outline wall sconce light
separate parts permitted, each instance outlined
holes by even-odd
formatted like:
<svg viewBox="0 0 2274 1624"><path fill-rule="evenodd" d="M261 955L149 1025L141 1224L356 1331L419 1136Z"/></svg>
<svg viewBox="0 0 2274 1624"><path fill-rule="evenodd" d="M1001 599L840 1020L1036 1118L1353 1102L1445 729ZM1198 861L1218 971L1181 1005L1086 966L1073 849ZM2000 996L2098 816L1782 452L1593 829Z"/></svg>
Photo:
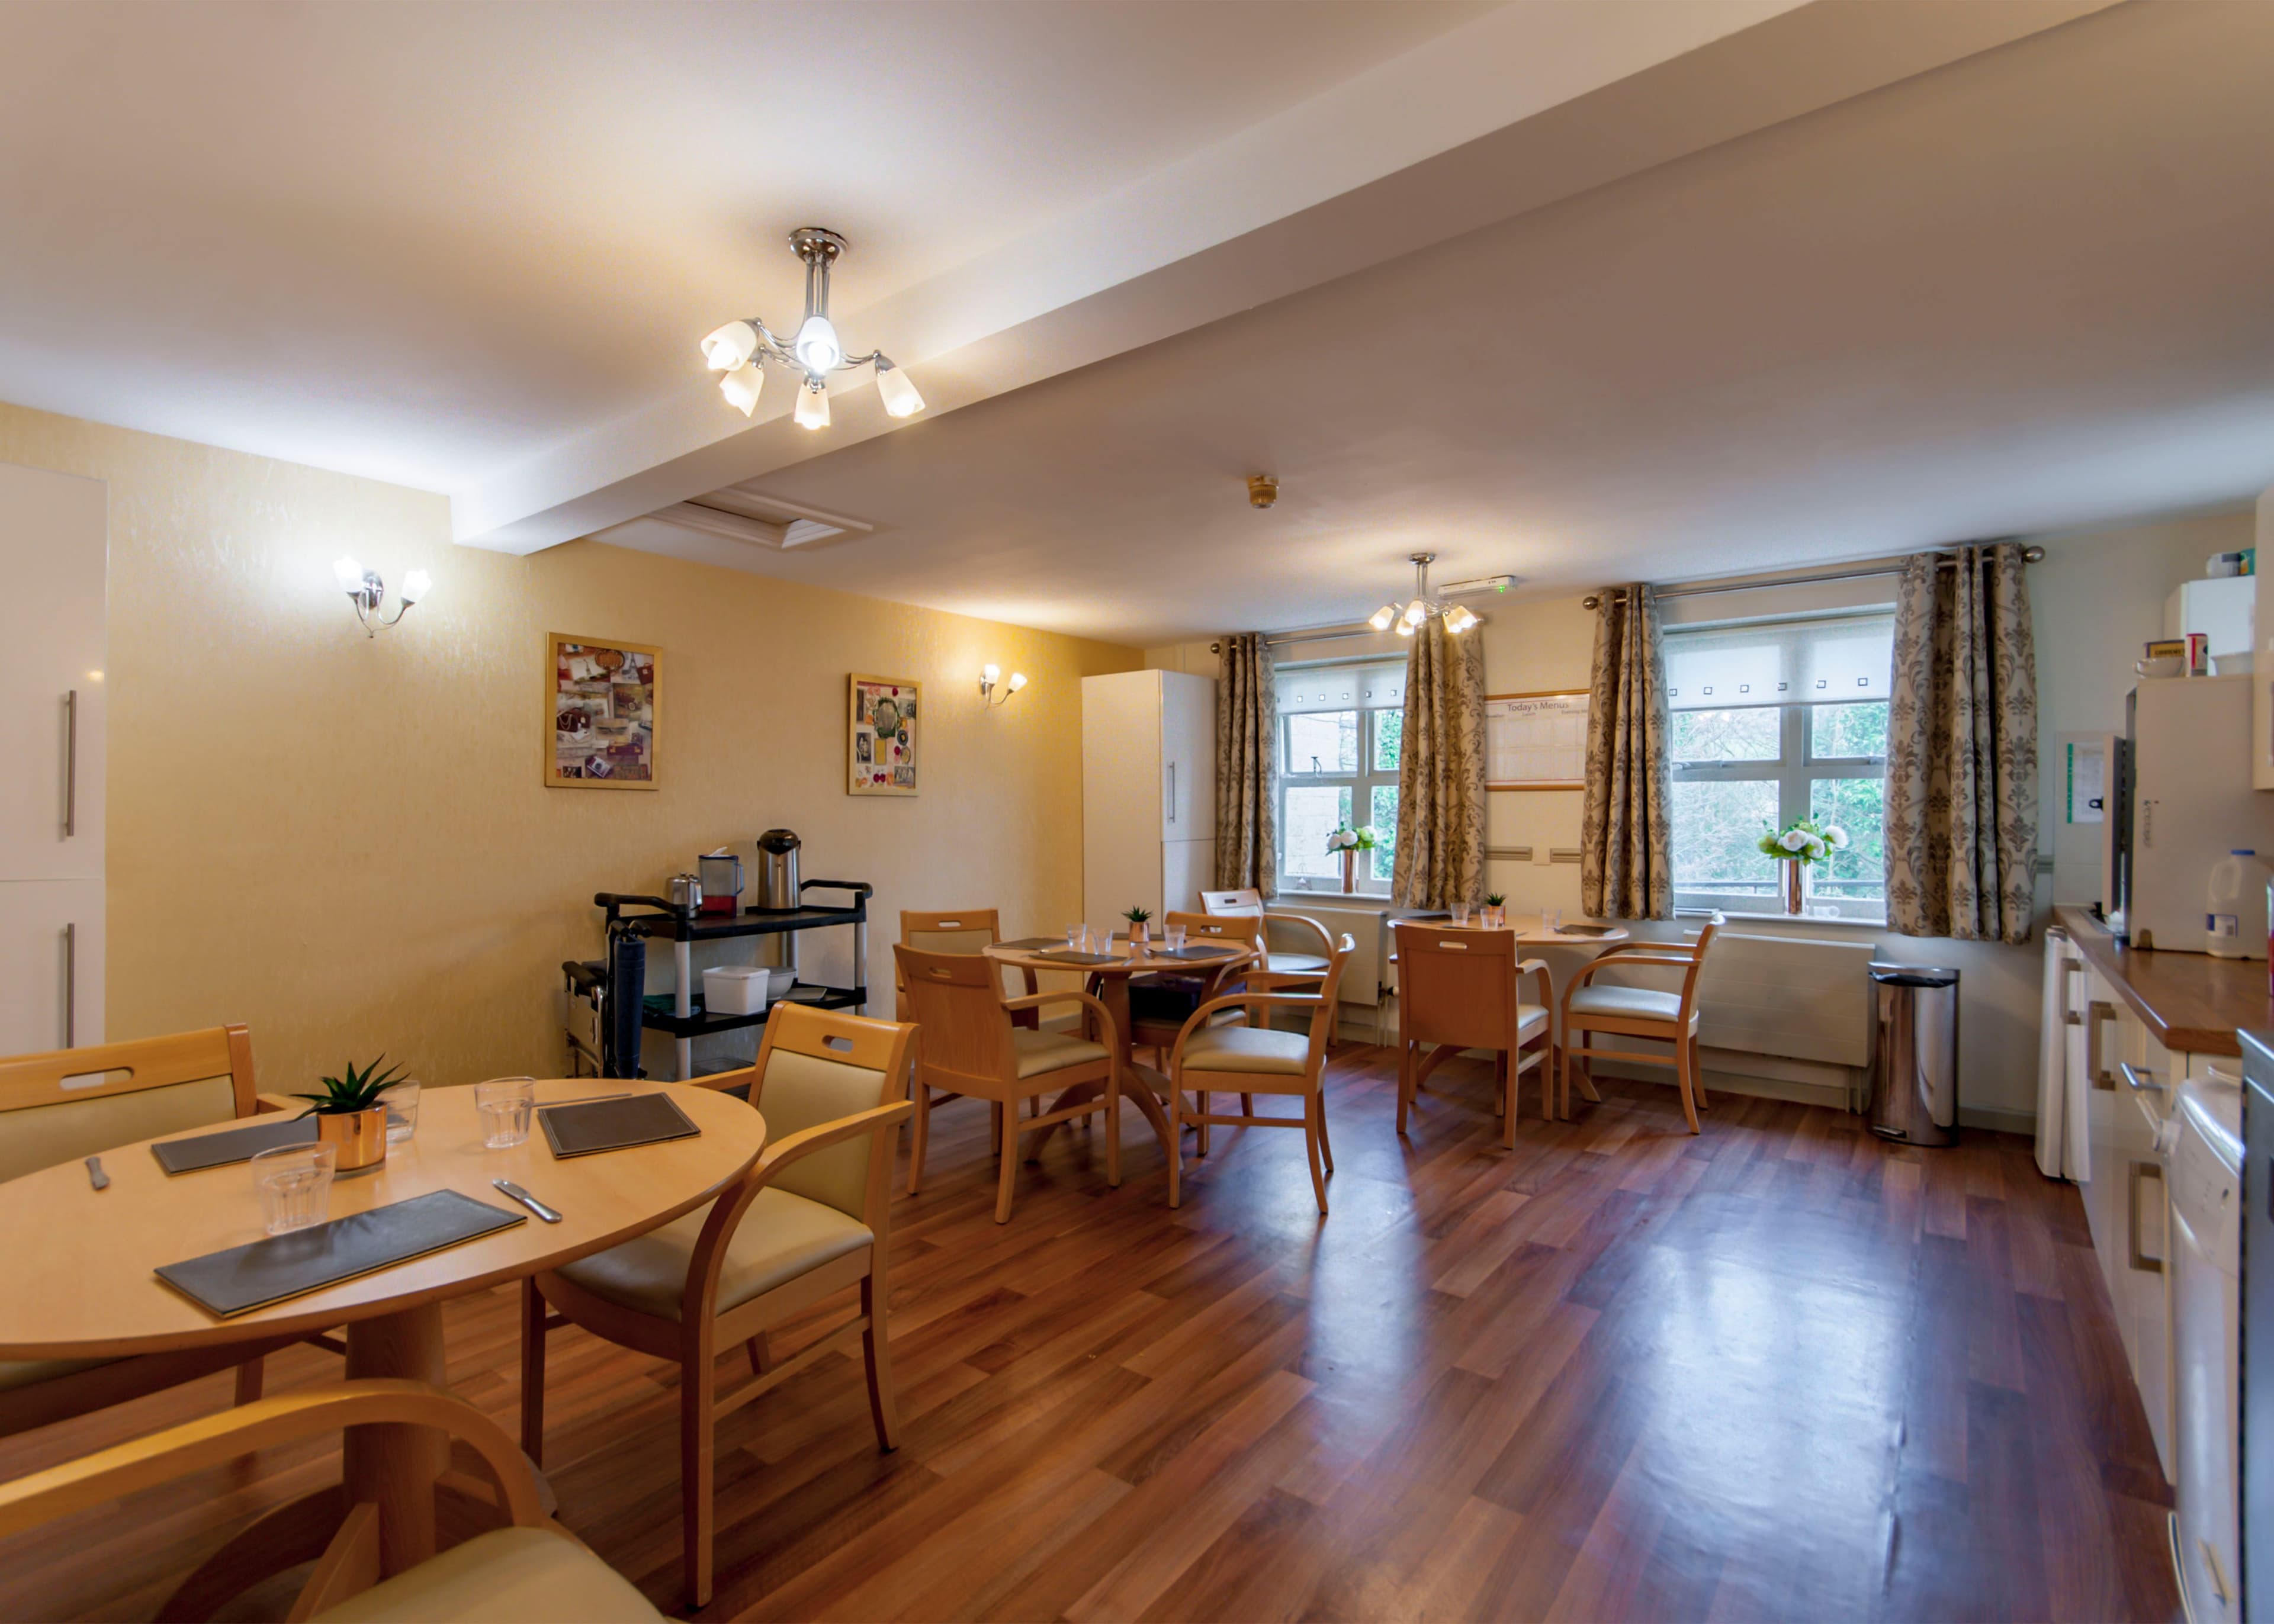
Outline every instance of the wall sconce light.
<svg viewBox="0 0 2274 1624"><path fill-rule="evenodd" d="M1002 682L1000 666L990 663L983 665L978 685L983 705L999 707L1028 684L1028 677L1022 673L1013 672L1006 684ZM1005 689L998 698L995 694L998 686Z"/></svg>
<svg viewBox="0 0 2274 1624"><path fill-rule="evenodd" d="M351 557L343 556L335 560L335 575L342 589L348 594L367 636L375 636L377 630L396 625L411 606L429 595L433 585L428 572L422 569L410 571L398 592L398 608L390 619L373 620L381 607L385 589L383 581L376 572L369 571Z"/></svg>

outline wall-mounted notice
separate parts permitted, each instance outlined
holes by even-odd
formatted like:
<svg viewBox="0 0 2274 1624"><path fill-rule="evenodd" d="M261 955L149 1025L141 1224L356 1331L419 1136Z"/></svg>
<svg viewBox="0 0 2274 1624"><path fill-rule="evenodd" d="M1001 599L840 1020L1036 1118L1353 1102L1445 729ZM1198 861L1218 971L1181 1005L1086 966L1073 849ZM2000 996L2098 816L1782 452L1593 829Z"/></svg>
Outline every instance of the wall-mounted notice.
<svg viewBox="0 0 2274 1624"><path fill-rule="evenodd" d="M1495 791L1583 788L1589 705L1586 691L1487 695L1486 708L1487 788Z"/></svg>

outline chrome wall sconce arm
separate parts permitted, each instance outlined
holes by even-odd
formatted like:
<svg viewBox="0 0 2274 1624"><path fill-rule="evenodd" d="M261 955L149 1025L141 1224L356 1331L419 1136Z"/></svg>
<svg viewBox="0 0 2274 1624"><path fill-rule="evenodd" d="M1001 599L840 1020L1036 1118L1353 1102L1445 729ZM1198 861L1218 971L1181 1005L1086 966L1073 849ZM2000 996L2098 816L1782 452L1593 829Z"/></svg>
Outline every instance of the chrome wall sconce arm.
<svg viewBox="0 0 2274 1624"><path fill-rule="evenodd" d="M991 708L999 707L1027 685L1028 680L1023 673L1013 672L1006 683L1003 681L1000 667L991 663L983 666L978 686L983 706ZM999 688L1004 689L998 697L996 690Z"/></svg>
<svg viewBox="0 0 2274 1624"><path fill-rule="evenodd" d="M333 565L339 585L346 592L368 637L375 637L377 631L397 625L410 608L432 591L431 575L423 569L410 571L397 594L398 607L391 617L379 619L385 595L385 583L376 572L366 569L351 557L343 556Z"/></svg>

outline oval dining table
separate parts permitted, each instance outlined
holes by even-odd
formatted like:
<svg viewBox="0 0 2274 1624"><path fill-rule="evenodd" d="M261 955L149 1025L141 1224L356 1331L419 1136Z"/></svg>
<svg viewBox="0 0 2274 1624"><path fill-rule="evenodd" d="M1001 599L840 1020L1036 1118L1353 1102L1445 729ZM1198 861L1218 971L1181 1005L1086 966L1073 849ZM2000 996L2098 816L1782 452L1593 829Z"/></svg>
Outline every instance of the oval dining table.
<svg viewBox="0 0 2274 1624"><path fill-rule="evenodd" d="M1077 974L1094 979L1096 994L1114 1020L1122 1075L1136 1085L1125 1092L1150 1124L1162 1144L1169 1143L1168 1118L1161 1102L1170 1084L1164 1073L1134 1062L1129 990L1131 981L1144 974L1211 975L1251 963L1256 956L1254 949L1214 942L1187 944L1188 958L1171 956L1156 944L1140 952L1126 937L1114 937L1107 954L1073 955L1064 947L1035 949L1004 944L989 945L982 951L998 962L1025 970ZM1103 1091L1100 1084L1079 1084L1054 1101L1052 1110L1078 1103ZM1043 1130L1026 1153L1031 1158L1058 1124Z"/></svg>
<svg viewBox="0 0 2274 1624"><path fill-rule="evenodd" d="M427 1087L419 1101L415 1134L371 1172L335 1177L328 1216L335 1220L440 1190L456 1191L527 1222L224 1320L160 1282L155 1268L264 1238L262 1202L245 1163L167 1176L144 1140L102 1154L109 1185L99 1191L78 1161L0 1184L0 1229L14 1243L0 1251L0 1361L72 1360L133 1356L345 1328L346 1378L402 1378L445 1386L441 1303L580 1259L668 1222L706 1203L749 1169L765 1146L766 1126L758 1111L731 1094L685 1085L577 1079L537 1082L538 1105L641 1091L667 1094L701 1130L695 1137L556 1161L539 1126L514 1148L485 1148L471 1086ZM433 1428L373 1425L346 1429L341 1485L273 1510L233 1539L184 1583L160 1617L200 1617L261 1577L320 1554L346 1508L367 1500L380 1507L381 1572L398 1573L434 1553L436 1489L447 1469L447 1436ZM558 1223L540 1222L491 1184L503 1177L559 1213ZM200 1132L222 1132L245 1124L227 1121Z"/></svg>

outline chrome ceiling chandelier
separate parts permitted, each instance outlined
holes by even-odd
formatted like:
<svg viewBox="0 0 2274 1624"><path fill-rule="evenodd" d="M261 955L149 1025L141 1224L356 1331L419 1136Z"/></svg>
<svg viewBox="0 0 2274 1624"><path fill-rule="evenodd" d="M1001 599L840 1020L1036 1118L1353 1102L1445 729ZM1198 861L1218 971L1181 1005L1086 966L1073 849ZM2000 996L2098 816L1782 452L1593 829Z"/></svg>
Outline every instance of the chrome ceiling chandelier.
<svg viewBox="0 0 2274 1624"><path fill-rule="evenodd" d="M1442 616L1447 633L1457 635L1479 624L1480 618L1464 605L1449 604L1431 599L1427 568L1434 560L1434 553L1419 553L1409 555L1416 568L1416 595L1405 604L1386 603L1371 616L1367 623L1376 633L1391 629L1393 623L1399 636L1412 636L1433 615Z"/></svg>
<svg viewBox="0 0 2274 1624"><path fill-rule="evenodd" d="M762 363L769 359L801 373L794 420L810 431L829 426L828 374L874 365L878 393L888 414L903 418L924 410L924 402L907 374L879 351L850 357L828 313L831 270L835 260L847 251L847 240L834 231L805 226L790 233L789 243L806 267L804 316L793 339L785 344L757 316L724 324L702 340L705 364L723 374L719 386L727 401L748 417L753 414L763 386Z"/></svg>

